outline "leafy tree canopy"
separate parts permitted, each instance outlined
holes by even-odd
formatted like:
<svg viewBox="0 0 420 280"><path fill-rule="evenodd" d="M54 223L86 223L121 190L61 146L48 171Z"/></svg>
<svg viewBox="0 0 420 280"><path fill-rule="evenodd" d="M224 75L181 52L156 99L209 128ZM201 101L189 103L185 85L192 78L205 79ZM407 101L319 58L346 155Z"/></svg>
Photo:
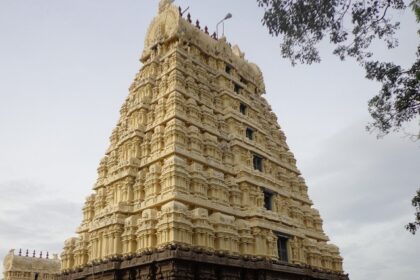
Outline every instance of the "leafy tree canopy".
<svg viewBox="0 0 420 280"><path fill-rule="evenodd" d="M390 49L398 46L398 41L395 35L400 26L399 22L393 20L389 13L406 9L408 5L402 0L257 0L258 5L265 10L262 22L268 29L270 34L281 38L281 53L284 58L289 58L293 66L297 63L311 64L322 61L317 47L323 39L328 38L330 43L335 46L333 53L343 60L347 57L355 58L359 64L365 68L367 78L382 83L381 91L369 101L368 105L373 122L368 125L368 130L377 130L379 135L385 135L392 131L401 129L404 124L420 116L420 45L417 51L417 58L411 67L406 69L391 62L385 62L373 61L371 46L374 40L380 40ZM410 4L417 17L420 22L420 0L415 0ZM420 138L420 134L415 137Z"/></svg>
<svg viewBox="0 0 420 280"><path fill-rule="evenodd" d="M417 192L416 196L412 199L412 204L414 208L415 206L415 218L414 222L411 222L406 225L406 229L412 233L413 234L415 234L418 229L420 229L420 188Z"/></svg>

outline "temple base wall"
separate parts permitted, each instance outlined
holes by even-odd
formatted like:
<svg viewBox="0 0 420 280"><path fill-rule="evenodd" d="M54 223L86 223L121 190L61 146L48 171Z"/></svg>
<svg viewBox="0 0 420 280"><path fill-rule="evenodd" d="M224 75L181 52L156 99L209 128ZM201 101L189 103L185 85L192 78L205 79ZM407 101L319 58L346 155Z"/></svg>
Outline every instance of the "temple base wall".
<svg viewBox="0 0 420 280"><path fill-rule="evenodd" d="M199 279L210 280L272 280L276 279L299 280L349 280L348 275L317 270L308 267L279 262L260 258L249 258L225 255L222 253L214 253L195 251L175 247L158 251L148 252L136 256L120 258L116 257L105 262L84 267L74 271L63 273L59 278L59 280L149 280L195 280Z"/></svg>

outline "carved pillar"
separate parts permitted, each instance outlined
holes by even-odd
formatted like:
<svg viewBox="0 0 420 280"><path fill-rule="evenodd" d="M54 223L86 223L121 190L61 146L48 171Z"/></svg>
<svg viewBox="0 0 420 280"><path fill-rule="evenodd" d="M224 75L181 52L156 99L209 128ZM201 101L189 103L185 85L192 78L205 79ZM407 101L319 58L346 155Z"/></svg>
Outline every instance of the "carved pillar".
<svg viewBox="0 0 420 280"><path fill-rule="evenodd" d="M146 249L155 247L157 243L156 230L155 226L157 222L157 211L153 209L148 209L143 211L141 219L139 220L139 224L137 232L137 252L140 252Z"/></svg>
<svg viewBox="0 0 420 280"><path fill-rule="evenodd" d="M207 177L203 176L204 173L202 164L195 162L193 162L189 167L190 189L193 194L204 199L207 199L208 189L206 178Z"/></svg>
<svg viewBox="0 0 420 280"><path fill-rule="evenodd" d="M151 199L156 197L156 196L161 194L160 178L161 170L161 164L162 163L158 162L149 167L149 171L146 176L145 183L145 199Z"/></svg>

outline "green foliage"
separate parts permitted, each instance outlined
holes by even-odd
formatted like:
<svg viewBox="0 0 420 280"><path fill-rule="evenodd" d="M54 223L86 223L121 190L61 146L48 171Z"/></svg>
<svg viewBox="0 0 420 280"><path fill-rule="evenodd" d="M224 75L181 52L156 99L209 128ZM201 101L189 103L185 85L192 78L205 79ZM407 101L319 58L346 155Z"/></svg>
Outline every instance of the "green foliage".
<svg viewBox="0 0 420 280"><path fill-rule="evenodd" d="M417 54L417 59L409 69L405 69L393 63L387 63L376 61L370 61L373 54L370 48L372 43L376 40L382 41L389 50L398 46L398 41L395 37L395 33L400 27L399 22L393 21L390 12L402 10L407 8L403 0L257 0L258 5L265 10L262 22L268 29L270 34L281 39L280 47L282 56L290 60L292 64L301 63L311 64L322 61L317 47L323 39L328 38L330 43L335 46L333 52L342 60L348 57L353 58L366 69L366 78L382 83L382 88L379 94L369 101L369 111L373 119L372 123L367 126L368 130L377 130L379 135L385 135L394 130L398 130L406 123L420 116L420 48ZM413 0L410 5L420 22L420 0Z"/></svg>
<svg viewBox="0 0 420 280"><path fill-rule="evenodd" d="M415 0L411 2L410 5L416 17L417 22L420 23L420 0ZM420 30L419 28L418 33L420 36Z"/></svg>
<svg viewBox="0 0 420 280"><path fill-rule="evenodd" d="M406 225L406 229L409 231L414 235L416 232L420 227L420 189L416 191L418 192L417 193L412 200L412 206L415 207L415 221Z"/></svg>
<svg viewBox="0 0 420 280"><path fill-rule="evenodd" d="M410 5L412 9L415 14L417 22L420 22L420 0L415 0L410 3Z"/></svg>
<svg viewBox="0 0 420 280"><path fill-rule="evenodd" d="M398 42L394 37L395 32L399 27L399 22L393 22L388 15L389 10L401 10L407 8L402 0L273 0L257 0L259 6L264 8L265 12L262 22L268 29L271 36L282 36L281 49L283 57L290 59L293 65L298 62L310 64L321 60L317 46L324 37L328 36L331 43L337 46L333 52L344 60L346 56L355 57L360 63L373 55L368 49L375 38L383 40L389 49L397 46Z"/></svg>
<svg viewBox="0 0 420 280"><path fill-rule="evenodd" d="M399 66L393 63L367 62L365 65L367 79L375 80L382 83L382 87L378 95L374 96L368 103L370 114L374 121L367 126L368 130L372 130L377 129L381 134L386 134L401 127L405 123L410 121L420 115L420 45L417 52L417 59L412 66L408 70L404 70Z"/></svg>

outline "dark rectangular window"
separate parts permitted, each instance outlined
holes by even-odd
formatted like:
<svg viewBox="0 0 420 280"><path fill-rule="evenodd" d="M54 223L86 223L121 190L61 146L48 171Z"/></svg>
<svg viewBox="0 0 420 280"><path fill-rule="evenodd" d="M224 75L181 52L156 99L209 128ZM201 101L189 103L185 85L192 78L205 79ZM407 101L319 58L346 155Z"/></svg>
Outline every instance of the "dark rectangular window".
<svg viewBox="0 0 420 280"><path fill-rule="evenodd" d="M246 137L251 140L255 139L254 138L254 133L253 129L249 128L247 128L246 131Z"/></svg>
<svg viewBox="0 0 420 280"><path fill-rule="evenodd" d="M240 105L239 109L241 113L241 114L245 115L247 110L247 106L243 103L240 103Z"/></svg>
<svg viewBox="0 0 420 280"><path fill-rule="evenodd" d="M280 235L278 235L277 238L277 248L279 255L279 260L284 261L282 262L287 262L289 261L289 257L287 254L287 243L289 239L288 237Z"/></svg>
<svg viewBox="0 0 420 280"><path fill-rule="evenodd" d="M263 190L264 198L264 208L268 210L272 210L272 205L273 193L266 190Z"/></svg>
<svg viewBox="0 0 420 280"><path fill-rule="evenodd" d="M231 72L232 68L228 65L226 65L225 70L225 71L227 74L231 74Z"/></svg>
<svg viewBox="0 0 420 280"><path fill-rule="evenodd" d="M235 93L239 94L241 89L241 86L235 83L234 85L234 89Z"/></svg>
<svg viewBox="0 0 420 280"><path fill-rule="evenodd" d="M289 238L285 236L279 235L278 234L277 244L279 259L281 261L288 262L288 252L287 248L288 240Z"/></svg>
<svg viewBox="0 0 420 280"><path fill-rule="evenodd" d="M255 170L257 170L262 171L263 169L263 161L262 157L255 155L253 157L253 166Z"/></svg>

